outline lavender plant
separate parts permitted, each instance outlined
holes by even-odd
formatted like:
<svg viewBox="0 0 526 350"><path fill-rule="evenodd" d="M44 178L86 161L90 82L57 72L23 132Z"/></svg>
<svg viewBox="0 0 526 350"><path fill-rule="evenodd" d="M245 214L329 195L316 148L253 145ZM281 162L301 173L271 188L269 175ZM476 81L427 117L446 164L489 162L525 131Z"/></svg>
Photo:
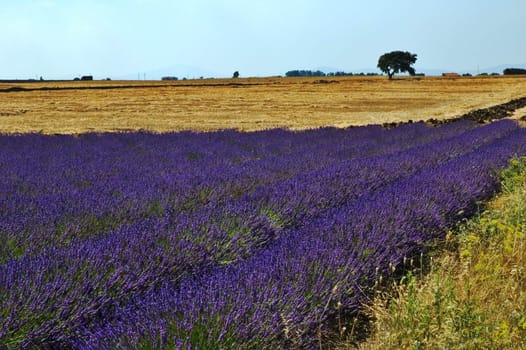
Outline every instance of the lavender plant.
<svg viewBox="0 0 526 350"><path fill-rule="evenodd" d="M431 240L438 238L450 224L474 211L476 201L487 198L495 189L494 173L513 155L525 153L526 133L512 121L500 121L484 127L461 121L435 128L418 123L387 130L374 126L342 130L330 128L300 132L274 130L252 133L235 132L152 134L90 134L78 136L0 135L0 192L5 201L0 202L0 346L28 348L55 347L88 348L160 348L169 347L214 348L311 347L328 331L336 313L354 314L371 294L380 274L387 278L405 257L421 254Z"/></svg>

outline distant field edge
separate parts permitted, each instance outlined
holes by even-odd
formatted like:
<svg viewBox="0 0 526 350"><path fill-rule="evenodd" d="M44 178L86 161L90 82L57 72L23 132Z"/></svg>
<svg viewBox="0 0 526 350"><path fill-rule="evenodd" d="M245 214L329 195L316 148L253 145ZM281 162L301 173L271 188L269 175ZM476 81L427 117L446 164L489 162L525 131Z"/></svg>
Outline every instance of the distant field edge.
<svg viewBox="0 0 526 350"><path fill-rule="evenodd" d="M177 84L145 84L107 85L61 86L26 87L18 86L14 86L2 89L0 89L0 93L28 92L41 91L50 91L73 90L105 90L128 89L162 88L171 87L219 87L234 86L238 87L263 85L259 83L244 83L227 82L223 83L217 83L215 84L209 83ZM56 81L60 83L64 81Z"/></svg>

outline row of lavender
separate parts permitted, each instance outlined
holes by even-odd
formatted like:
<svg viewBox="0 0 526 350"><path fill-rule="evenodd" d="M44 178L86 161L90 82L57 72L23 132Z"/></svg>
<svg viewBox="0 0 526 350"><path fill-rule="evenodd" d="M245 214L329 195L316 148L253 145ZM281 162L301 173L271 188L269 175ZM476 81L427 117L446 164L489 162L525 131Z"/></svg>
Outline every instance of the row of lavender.
<svg viewBox="0 0 526 350"><path fill-rule="evenodd" d="M169 346L171 342L204 348L252 346L308 346L334 313L334 305L341 305L339 312L355 311L370 287L376 272L386 274L388 265L414 253L452 221L459 210L470 211L474 199L483 199L496 184L491 174L513 155L524 152L525 134L513 122L505 121L478 128L464 122L432 129L418 123L391 130L370 127L347 130L326 129L297 133L278 130L249 134L231 132L162 135L134 134L71 137L30 135L1 137L1 195L9 199L0 206L4 218L0 231L3 249L0 253L0 344L26 347L48 345L96 348L135 347L150 343L157 347Z"/></svg>
<svg viewBox="0 0 526 350"><path fill-rule="evenodd" d="M118 308L112 322L104 322L82 333L85 338L76 346L91 348L133 347L228 348L315 348L319 346L319 336L329 332L331 321L343 314L357 312L372 294L379 276L387 276L402 265L403 260L414 258L433 240L441 237L447 228L460 218L474 213L478 201L486 198L495 190L497 183L496 172L505 165L511 156L526 153L526 130L518 130L463 155L400 179L345 204L328 210L324 214L283 236L244 262L224 267L217 267L198 276L188 275L175 286L168 281L161 287Z"/></svg>
<svg viewBox="0 0 526 350"><path fill-rule="evenodd" d="M239 198L265 186L265 191L272 189L274 183L297 185L296 178L345 160L406 148L431 137L442 138L448 134L447 130L431 133L422 124L390 132L375 127L361 128L347 133L334 129L321 130L314 137L300 133L294 134L277 131L260 134L245 134L228 132L215 134L138 135L127 134L104 137L89 134L79 139L68 137L51 138L37 135L3 138L1 161L3 174L0 180L0 192L6 200L0 208L5 215L0 225L0 232L4 233L0 261L26 254L34 255L44 248L63 246L82 238L89 238L122 226L144 221L152 217L167 216L175 226L188 221L193 232L198 221L210 226L211 221L222 221L235 206L243 206L247 198ZM188 154L206 154L210 154L204 161L188 160ZM462 131L473 126L467 123L458 128ZM245 162L237 160L244 151Z"/></svg>

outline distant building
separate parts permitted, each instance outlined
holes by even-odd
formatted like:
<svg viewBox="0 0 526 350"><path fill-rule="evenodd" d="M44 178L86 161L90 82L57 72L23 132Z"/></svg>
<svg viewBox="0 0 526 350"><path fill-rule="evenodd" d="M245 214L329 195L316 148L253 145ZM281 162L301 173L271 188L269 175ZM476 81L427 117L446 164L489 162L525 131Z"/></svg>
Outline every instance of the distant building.
<svg viewBox="0 0 526 350"><path fill-rule="evenodd" d="M174 81L178 80L178 77L170 76L169 76L162 77L162 80L176 80Z"/></svg>
<svg viewBox="0 0 526 350"><path fill-rule="evenodd" d="M80 80L85 81L91 81L93 80L93 76L89 75L85 75L87 76L82 76L80 79Z"/></svg>
<svg viewBox="0 0 526 350"><path fill-rule="evenodd" d="M455 72L448 72L446 73L442 73L442 76L445 77L460 77L460 74Z"/></svg>

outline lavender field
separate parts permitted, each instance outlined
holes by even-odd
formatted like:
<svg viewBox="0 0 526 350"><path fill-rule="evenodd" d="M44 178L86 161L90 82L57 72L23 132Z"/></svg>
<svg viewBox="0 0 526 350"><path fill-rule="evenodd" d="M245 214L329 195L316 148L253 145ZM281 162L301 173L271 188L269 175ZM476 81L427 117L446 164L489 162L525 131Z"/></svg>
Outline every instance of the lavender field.
<svg viewBox="0 0 526 350"><path fill-rule="evenodd" d="M416 260L460 220L475 213L481 201L488 199L498 188L498 173L512 157L526 155L526 130L509 119L482 125L462 120L433 128L423 123L406 124L389 130L376 125L347 129L325 128L306 131L274 130L244 133L234 131L166 133L85 134L74 136L29 134L0 136L0 349L46 349L245 349L316 348L329 343L341 320L356 316L381 284L404 268L404 261Z"/></svg>

